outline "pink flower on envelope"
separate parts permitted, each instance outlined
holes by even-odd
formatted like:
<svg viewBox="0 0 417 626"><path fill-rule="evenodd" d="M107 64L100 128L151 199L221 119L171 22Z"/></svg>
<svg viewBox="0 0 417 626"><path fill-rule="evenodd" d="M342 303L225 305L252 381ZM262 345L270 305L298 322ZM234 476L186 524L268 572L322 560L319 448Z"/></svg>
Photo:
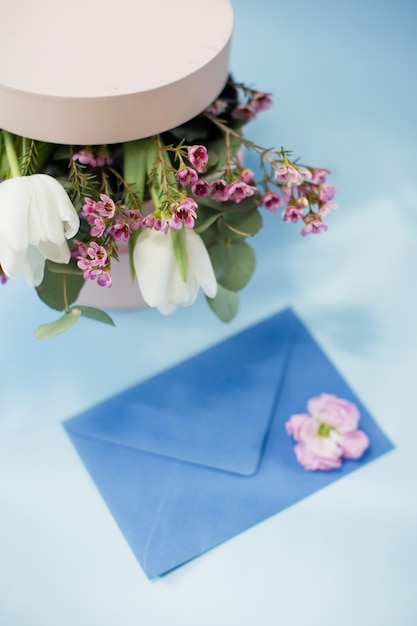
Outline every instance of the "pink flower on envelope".
<svg viewBox="0 0 417 626"><path fill-rule="evenodd" d="M360 458L369 446L369 440L366 434L358 428L360 414L356 406L349 401L330 394L324 393L317 397L310 399L307 403L309 414L298 414L292 415L285 425L288 434L292 435L296 442L294 449L298 461L306 470L326 470L340 467L344 458L356 459Z"/></svg>

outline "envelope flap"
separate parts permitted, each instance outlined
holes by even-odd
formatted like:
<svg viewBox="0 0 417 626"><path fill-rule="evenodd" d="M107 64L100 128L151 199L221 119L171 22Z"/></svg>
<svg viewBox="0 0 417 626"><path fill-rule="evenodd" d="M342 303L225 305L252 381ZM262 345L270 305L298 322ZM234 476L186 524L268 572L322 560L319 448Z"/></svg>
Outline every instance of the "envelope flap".
<svg viewBox="0 0 417 626"><path fill-rule="evenodd" d="M288 359L292 332L295 322L294 314L290 310L286 310L235 335L199 354L95 406L65 423L67 430L79 435L138 449L142 451L235 473L249 475L256 471Z"/></svg>

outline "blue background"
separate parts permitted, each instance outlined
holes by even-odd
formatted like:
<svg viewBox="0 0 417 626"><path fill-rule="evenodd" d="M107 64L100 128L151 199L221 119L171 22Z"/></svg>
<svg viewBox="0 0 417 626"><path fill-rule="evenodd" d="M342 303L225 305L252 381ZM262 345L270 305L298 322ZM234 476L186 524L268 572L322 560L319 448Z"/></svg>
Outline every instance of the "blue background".
<svg viewBox="0 0 417 626"><path fill-rule="evenodd" d="M0 415L0 624L7 626L175 625L196 626L306 625L413 626L417 623L417 489L415 394L417 374L417 252L417 173L416 3L399 1L337 3L323 0L282 2L235 0L235 23L231 67L237 79L274 93L276 105L251 126L250 136L260 144L284 146L307 163L332 169L340 209L328 218L329 233L302 239L296 226L282 223L279 215L265 215L265 228L253 241L259 261L255 277L242 294L240 314L227 326L216 320L201 297L195 306L165 318L151 310L115 313L116 329L83 320L69 333L47 343L33 339L33 328L55 317L18 278L0 289L2 371ZM62 429L62 420L289 305L293 306L396 446L395 451L157 581L148 582Z"/></svg>

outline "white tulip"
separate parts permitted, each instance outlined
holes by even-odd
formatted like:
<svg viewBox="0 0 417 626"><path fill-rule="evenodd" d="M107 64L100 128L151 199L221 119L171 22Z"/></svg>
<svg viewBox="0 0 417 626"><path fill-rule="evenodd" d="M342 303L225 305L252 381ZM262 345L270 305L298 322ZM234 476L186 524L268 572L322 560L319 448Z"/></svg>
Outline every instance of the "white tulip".
<svg viewBox="0 0 417 626"><path fill-rule="evenodd" d="M196 300L200 286L208 297L214 298L217 292L217 283L207 250L200 236L191 229L185 229L185 236L187 256L187 281L182 280L175 257L172 238L170 233L165 234L152 229L144 229L137 239L133 255L134 266L139 286L145 302L152 307L157 307L159 311L165 314L170 314L179 306L189 306Z"/></svg>
<svg viewBox="0 0 417 626"><path fill-rule="evenodd" d="M45 260L49 259L58 263L68 263L70 259L70 251L66 240L75 235L79 228L79 217L62 185L53 177L43 174L10 178L0 183L0 264L7 277L15 277L21 269L29 286L38 286L43 280Z"/></svg>

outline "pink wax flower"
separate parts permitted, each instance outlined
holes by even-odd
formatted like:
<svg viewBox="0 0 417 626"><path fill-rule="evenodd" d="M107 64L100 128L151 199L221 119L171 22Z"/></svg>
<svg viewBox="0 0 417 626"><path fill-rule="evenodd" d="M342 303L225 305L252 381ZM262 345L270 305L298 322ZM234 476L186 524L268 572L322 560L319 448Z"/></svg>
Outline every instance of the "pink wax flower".
<svg viewBox="0 0 417 626"><path fill-rule="evenodd" d="M245 168L240 172L241 180L244 182L249 185L252 185L254 182L255 176L254 172L250 169L249 168Z"/></svg>
<svg viewBox="0 0 417 626"><path fill-rule="evenodd" d="M239 180L229 185L228 189L229 199L235 203L239 203L248 197L252 196L255 192L255 188L247 184L241 180Z"/></svg>
<svg viewBox="0 0 417 626"><path fill-rule="evenodd" d="M171 211L174 215L168 221L169 226L172 230L177 231L181 229L183 225L188 229L192 229L194 226L194 221L197 217L196 210L198 206L196 202L191 198L187 198L180 203L174 203L171 207Z"/></svg>
<svg viewBox="0 0 417 626"><path fill-rule="evenodd" d="M296 223L299 219L303 219L304 215L303 208L299 206L290 205L283 211L282 218L284 221L289 222Z"/></svg>
<svg viewBox="0 0 417 626"><path fill-rule="evenodd" d="M142 215L139 210L135 209L130 209L125 212L125 215L129 226L131 231L136 231L141 226L143 219Z"/></svg>
<svg viewBox="0 0 417 626"><path fill-rule="evenodd" d="M272 94L264 92L256 92L253 97L251 101L251 106L256 113L259 112L264 111L268 109L273 105Z"/></svg>
<svg viewBox="0 0 417 626"><path fill-rule="evenodd" d="M289 186L295 185L296 186L300 185L303 181L303 176L294 166L290 165L282 165L276 168L274 176L278 183L282 184L286 184Z"/></svg>
<svg viewBox="0 0 417 626"><path fill-rule="evenodd" d="M182 167L177 171L175 175L178 181L182 187L186 187L191 185L191 183L195 183L198 179L198 175L196 171L192 168L188 167Z"/></svg>
<svg viewBox="0 0 417 626"><path fill-rule="evenodd" d="M115 210L115 204L113 200L105 194L100 194L100 201L96 202L95 206L95 210L101 217L110 218L114 216Z"/></svg>
<svg viewBox="0 0 417 626"><path fill-rule="evenodd" d="M199 180L191 184L191 190L194 195L198 197L203 197L207 196L210 190L210 185L207 181L203 180Z"/></svg>
<svg viewBox="0 0 417 626"><path fill-rule="evenodd" d="M337 190L335 186L329 185L322 185L319 190L319 197L320 201L325 202L331 201L333 198Z"/></svg>
<svg viewBox="0 0 417 626"><path fill-rule="evenodd" d="M322 231L327 231L328 229L327 225L322 222L318 219L314 219L305 224L305 225L301 231L301 235L303 236L307 236L309 234L317 234L321 232Z"/></svg>
<svg viewBox="0 0 417 626"><path fill-rule="evenodd" d="M333 210L334 210L338 208L338 204L337 204L333 202L327 202L319 206L318 213L322 218L328 216L332 209Z"/></svg>
<svg viewBox="0 0 417 626"><path fill-rule="evenodd" d="M89 216L88 221L91 226L90 233L91 237L101 237L105 231L106 225L102 217L96 216Z"/></svg>
<svg viewBox="0 0 417 626"><path fill-rule="evenodd" d="M330 171L326 169L322 168L318 168L314 170L313 169L312 182L313 184L317 185L321 185L325 183L328 174L330 174Z"/></svg>
<svg viewBox="0 0 417 626"><path fill-rule="evenodd" d="M108 262L108 258L106 249L102 246L93 241L89 245L88 250L87 248L88 255L91 259L90 264L93 267L104 267Z"/></svg>
<svg viewBox="0 0 417 626"><path fill-rule="evenodd" d="M109 234L114 240L119 242L122 241L126 242L129 241L130 235L130 229L128 224L122 221L118 221L112 225L109 229Z"/></svg>
<svg viewBox="0 0 417 626"><path fill-rule="evenodd" d="M227 108L227 103L223 100L217 99L210 105L206 108L205 112L211 114L215 116L218 116L225 112Z"/></svg>
<svg viewBox="0 0 417 626"><path fill-rule="evenodd" d="M97 165L96 159L93 154L91 147L86 147L80 150L73 154L72 159L73 161L77 161L83 165L88 165L92 167L96 167Z"/></svg>
<svg viewBox="0 0 417 626"><path fill-rule="evenodd" d="M219 179L212 182L210 186L210 197L215 200L222 202L225 202L229 200L229 187L227 183L224 179Z"/></svg>
<svg viewBox="0 0 417 626"><path fill-rule="evenodd" d="M256 118L256 111L254 107L249 103L247 104L240 104L233 110L232 115L235 119L239 119L246 123L251 121Z"/></svg>
<svg viewBox="0 0 417 626"><path fill-rule="evenodd" d="M367 435L362 431L358 429L360 415L357 407L351 402L331 394L324 393L319 396L311 399L307 402L307 407L310 414L295 414L286 422L285 427L288 434L293 436L296 443L294 450L298 461L306 470L326 470L340 467L343 459L359 459L370 445Z"/></svg>
<svg viewBox="0 0 417 626"><path fill-rule="evenodd" d="M209 158L206 146L200 145L194 145L189 147L188 152L188 158L191 164L195 170L200 173L205 173L207 169L208 160Z"/></svg>
<svg viewBox="0 0 417 626"><path fill-rule="evenodd" d="M276 192L272 191L268 191L262 196L260 204L264 207L269 211L274 212L282 206L283 202L282 197Z"/></svg>

